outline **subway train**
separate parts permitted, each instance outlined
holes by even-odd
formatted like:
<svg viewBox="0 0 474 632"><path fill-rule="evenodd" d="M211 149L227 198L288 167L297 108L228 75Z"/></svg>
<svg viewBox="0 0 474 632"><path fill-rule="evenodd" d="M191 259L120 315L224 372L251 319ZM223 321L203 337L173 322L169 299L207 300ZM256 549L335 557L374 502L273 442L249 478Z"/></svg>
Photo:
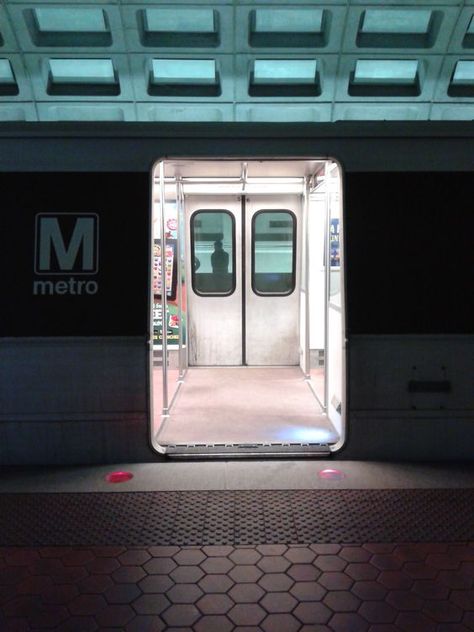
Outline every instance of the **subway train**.
<svg viewBox="0 0 474 632"><path fill-rule="evenodd" d="M472 205L474 162L474 125L466 122L342 122L327 124L128 124L98 123L4 124L0 126L1 271L0 354L0 465L87 464L206 458L319 458L377 460L468 460L474 456L474 216Z"/></svg>

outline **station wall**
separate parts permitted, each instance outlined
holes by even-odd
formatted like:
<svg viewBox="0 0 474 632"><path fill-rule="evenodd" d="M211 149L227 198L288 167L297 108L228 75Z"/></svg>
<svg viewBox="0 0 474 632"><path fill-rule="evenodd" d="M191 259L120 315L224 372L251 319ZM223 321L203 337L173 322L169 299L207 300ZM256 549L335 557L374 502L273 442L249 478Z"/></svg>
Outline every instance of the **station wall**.
<svg viewBox="0 0 474 632"><path fill-rule="evenodd" d="M147 289L151 160L163 155L206 155L221 148L222 155L239 155L251 145L242 142L242 135L233 139L195 139L150 139L97 136L90 154L92 138L76 136L30 138L25 130L15 140L10 133L0 140L0 294L3 300L0 321L0 464L58 464L114 462L159 459L149 446ZM470 209L472 170L471 138L438 138L439 159L433 168L434 137L404 139L408 156L402 169L399 140L371 137L359 140L360 163L351 148L357 138L314 138L311 144L302 133L300 139L260 138L251 147L252 156L334 156L343 166L346 261L348 440L336 458L437 460L473 458L474 400L472 392L474 329L472 290L474 216ZM87 275L74 268L58 275L59 261L38 254L39 244L58 237L47 213L78 213L86 221L76 239L87 239L87 229L98 228L98 243L92 239L85 263ZM70 237L74 228L66 224L61 229ZM49 238L38 236L40 223ZM129 155L134 142L137 152Z"/></svg>

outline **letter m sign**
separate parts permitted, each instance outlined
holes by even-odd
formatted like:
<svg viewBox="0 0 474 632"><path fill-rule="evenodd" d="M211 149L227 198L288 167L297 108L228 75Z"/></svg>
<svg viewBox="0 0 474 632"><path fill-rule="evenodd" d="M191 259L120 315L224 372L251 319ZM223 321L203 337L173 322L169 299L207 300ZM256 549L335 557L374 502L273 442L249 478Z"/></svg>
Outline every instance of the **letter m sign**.
<svg viewBox="0 0 474 632"><path fill-rule="evenodd" d="M98 270L98 216L94 213L82 213L78 214L70 213L41 213L36 215L35 238L35 273L46 275L71 273L72 274L96 274Z"/></svg>

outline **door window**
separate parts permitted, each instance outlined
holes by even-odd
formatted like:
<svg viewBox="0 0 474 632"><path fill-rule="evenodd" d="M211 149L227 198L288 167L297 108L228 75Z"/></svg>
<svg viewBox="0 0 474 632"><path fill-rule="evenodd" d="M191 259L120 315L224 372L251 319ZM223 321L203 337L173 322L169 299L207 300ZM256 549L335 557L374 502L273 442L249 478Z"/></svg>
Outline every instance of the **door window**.
<svg viewBox="0 0 474 632"><path fill-rule="evenodd" d="M235 289L235 223L233 215L227 210L198 210L191 216L191 246L192 286L195 293L202 296L223 295L231 295Z"/></svg>
<svg viewBox="0 0 474 632"><path fill-rule="evenodd" d="M296 218L292 212L284 210L260 210L254 215L252 223L252 290L259 295L290 295L295 288L296 240Z"/></svg>

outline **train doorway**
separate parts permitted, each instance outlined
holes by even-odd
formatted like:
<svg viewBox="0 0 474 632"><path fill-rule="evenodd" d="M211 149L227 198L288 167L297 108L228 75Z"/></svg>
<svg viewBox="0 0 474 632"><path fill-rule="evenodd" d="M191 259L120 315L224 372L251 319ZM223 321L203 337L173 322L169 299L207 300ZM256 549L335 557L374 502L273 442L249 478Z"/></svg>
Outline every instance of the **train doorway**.
<svg viewBox="0 0 474 632"><path fill-rule="evenodd" d="M150 353L152 428L152 443L159 452L174 456L324 455L343 444L345 432L344 393L345 384L341 188L340 170L336 162L324 160L246 161L199 161L179 160L159 162L153 173L152 307Z"/></svg>

